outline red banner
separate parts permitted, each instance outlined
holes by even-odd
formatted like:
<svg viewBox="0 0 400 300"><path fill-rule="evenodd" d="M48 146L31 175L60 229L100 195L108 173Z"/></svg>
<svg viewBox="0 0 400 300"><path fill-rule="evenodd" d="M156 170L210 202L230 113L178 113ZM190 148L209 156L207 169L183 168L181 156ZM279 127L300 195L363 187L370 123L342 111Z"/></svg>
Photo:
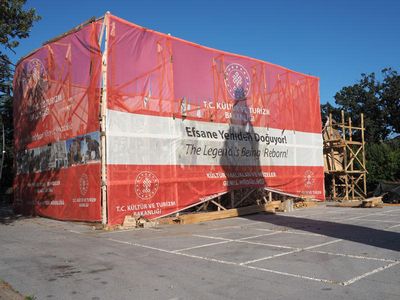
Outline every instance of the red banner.
<svg viewBox="0 0 400 300"><path fill-rule="evenodd" d="M108 217L111 224L121 223L125 215L145 216L150 219L170 214L202 202L213 195L244 187L268 188L283 193L296 196L307 196L324 200L321 124L319 102L319 78L302 74L258 60L216 50L201 46L131 24L111 15L109 22L108 72L107 155L108 183Z"/></svg>
<svg viewBox="0 0 400 300"><path fill-rule="evenodd" d="M113 181L109 189L110 200L109 213L110 223L115 224L121 223L126 215L141 215L149 219L167 215L177 212L190 206L211 199L208 196L245 187L259 188L268 187L273 190L295 196L306 196L321 199L324 195L320 192L323 188L320 167L299 167L295 168L285 167L258 167L256 173L253 167L237 167L233 168L201 166L192 166L188 168L183 168L167 166L149 166L145 168L142 166L108 165L108 174ZM152 182L146 190L145 180Z"/></svg>
<svg viewBox="0 0 400 300"><path fill-rule="evenodd" d="M101 63L101 53L98 41L101 23L93 22L76 31L45 45L19 62L16 68L14 80L14 127L16 167L17 175L14 183L15 205L17 210L28 212L64 220L79 220L96 221L101 220L100 181L99 112Z"/></svg>
<svg viewBox="0 0 400 300"><path fill-rule="evenodd" d="M142 216L151 219L167 215L198 204L218 195L240 188L265 188L290 195L324 200L322 144L318 78L289 70L266 62L205 47L137 26L107 14L104 22L106 30L105 81L101 87L101 53L99 42L102 21L90 23L44 46L18 63L14 83L15 144L16 154L15 205L19 210L65 220L98 221L102 219L101 213L100 136L99 111L102 88L107 100L106 124L107 218L109 224L120 224L126 215Z"/></svg>
<svg viewBox="0 0 400 300"><path fill-rule="evenodd" d="M39 215L62 220L97 221L101 221L100 182L99 178L100 170L100 163L79 165L73 167L56 169L51 171L37 172L26 174L17 174L15 181L14 205L17 212L28 214Z"/></svg>

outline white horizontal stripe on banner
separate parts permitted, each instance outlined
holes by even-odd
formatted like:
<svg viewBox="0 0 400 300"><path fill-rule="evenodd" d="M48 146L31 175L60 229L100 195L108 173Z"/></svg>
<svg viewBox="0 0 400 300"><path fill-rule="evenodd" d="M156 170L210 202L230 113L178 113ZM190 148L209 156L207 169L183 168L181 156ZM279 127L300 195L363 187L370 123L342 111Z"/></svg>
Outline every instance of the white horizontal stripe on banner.
<svg viewBox="0 0 400 300"><path fill-rule="evenodd" d="M107 110L107 164L136 165L216 165L267 166L323 166L322 135L297 131L258 127L252 127L249 123L245 126L179 119L122 112Z"/></svg>

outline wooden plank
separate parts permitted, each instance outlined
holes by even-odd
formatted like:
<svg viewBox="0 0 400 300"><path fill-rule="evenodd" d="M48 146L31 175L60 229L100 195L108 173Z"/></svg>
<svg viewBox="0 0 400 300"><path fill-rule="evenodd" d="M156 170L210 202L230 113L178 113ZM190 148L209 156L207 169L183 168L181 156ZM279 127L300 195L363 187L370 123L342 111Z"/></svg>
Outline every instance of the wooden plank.
<svg viewBox="0 0 400 300"><path fill-rule="evenodd" d="M374 207L379 208L383 207L382 197L374 197L363 200L351 200L331 205L327 205L327 207L355 207L368 208L372 208Z"/></svg>
<svg viewBox="0 0 400 300"><path fill-rule="evenodd" d="M215 220L235 217L252 214L256 213L261 212L275 213L276 205L274 204L267 204L265 205L256 205L239 208L230 209L222 211L218 211L203 213L198 213L182 215L178 217L163 218L158 220L158 224L193 224L202 222Z"/></svg>
<svg viewBox="0 0 400 300"><path fill-rule="evenodd" d="M332 204L327 205L327 207L344 207L342 208L360 207L361 203L361 201L359 200L351 200L342 202L338 203Z"/></svg>
<svg viewBox="0 0 400 300"><path fill-rule="evenodd" d="M210 200L210 202L211 202L215 205L217 206L219 212L222 208L222 210L228 210L219 203L213 200ZM218 200L219 201L220 201L219 197Z"/></svg>
<svg viewBox="0 0 400 300"><path fill-rule="evenodd" d="M317 201L307 200L303 200L305 201L298 201L294 203L294 208L308 208L317 206L319 202Z"/></svg>
<svg viewBox="0 0 400 300"><path fill-rule="evenodd" d="M362 199L361 207L368 208L374 208L372 207L382 208L383 206L382 197L372 197L374 198L370 198L363 200Z"/></svg>
<svg viewBox="0 0 400 300"><path fill-rule="evenodd" d="M268 201L270 202L266 203L272 207L274 207L278 208L280 206L281 202L280 200L274 200L272 201Z"/></svg>

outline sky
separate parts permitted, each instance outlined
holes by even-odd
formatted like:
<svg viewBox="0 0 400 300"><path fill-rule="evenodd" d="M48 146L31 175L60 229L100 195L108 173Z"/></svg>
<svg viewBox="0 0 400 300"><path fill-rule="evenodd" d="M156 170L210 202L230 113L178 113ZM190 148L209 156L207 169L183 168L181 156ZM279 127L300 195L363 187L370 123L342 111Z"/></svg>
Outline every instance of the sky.
<svg viewBox="0 0 400 300"><path fill-rule="evenodd" d="M293 0L257 1L253 0L239 1L233 0L169 1L147 0L138 1L74 0L65 1L47 0L28 0L25 7L29 8L33 7L42 18L31 30L30 37L21 41L15 55L10 55L15 62L21 57L41 46L42 43L69 30L93 16L100 17L107 11L138 25L206 46L259 59L320 78L320 89L321 103L334 103L334 96L342 87L355 84L360 78L362 73L379 73L383 68L390 67L400 71L400 1L392 0L341 0L331 1Z"/></svg>

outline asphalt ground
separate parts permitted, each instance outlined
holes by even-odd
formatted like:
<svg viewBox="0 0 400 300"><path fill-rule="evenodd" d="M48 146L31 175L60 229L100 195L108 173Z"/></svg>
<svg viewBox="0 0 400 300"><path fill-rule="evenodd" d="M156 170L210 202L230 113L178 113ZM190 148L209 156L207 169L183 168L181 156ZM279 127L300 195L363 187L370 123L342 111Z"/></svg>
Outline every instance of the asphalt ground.
<svg viewBox="0 0 400 300"><path fill-rule="evenodd" d="M297 210L289 213L269 214L259 214L192 225L176 225L108 232L95 230L90 226L81 223L63 222L42 218L30 218L10 217L4 210L0 216L0 277L23 295L30 295L40 299L272 299L400 299L400 207L368 208L338 208L321 206Z"/></svg>

